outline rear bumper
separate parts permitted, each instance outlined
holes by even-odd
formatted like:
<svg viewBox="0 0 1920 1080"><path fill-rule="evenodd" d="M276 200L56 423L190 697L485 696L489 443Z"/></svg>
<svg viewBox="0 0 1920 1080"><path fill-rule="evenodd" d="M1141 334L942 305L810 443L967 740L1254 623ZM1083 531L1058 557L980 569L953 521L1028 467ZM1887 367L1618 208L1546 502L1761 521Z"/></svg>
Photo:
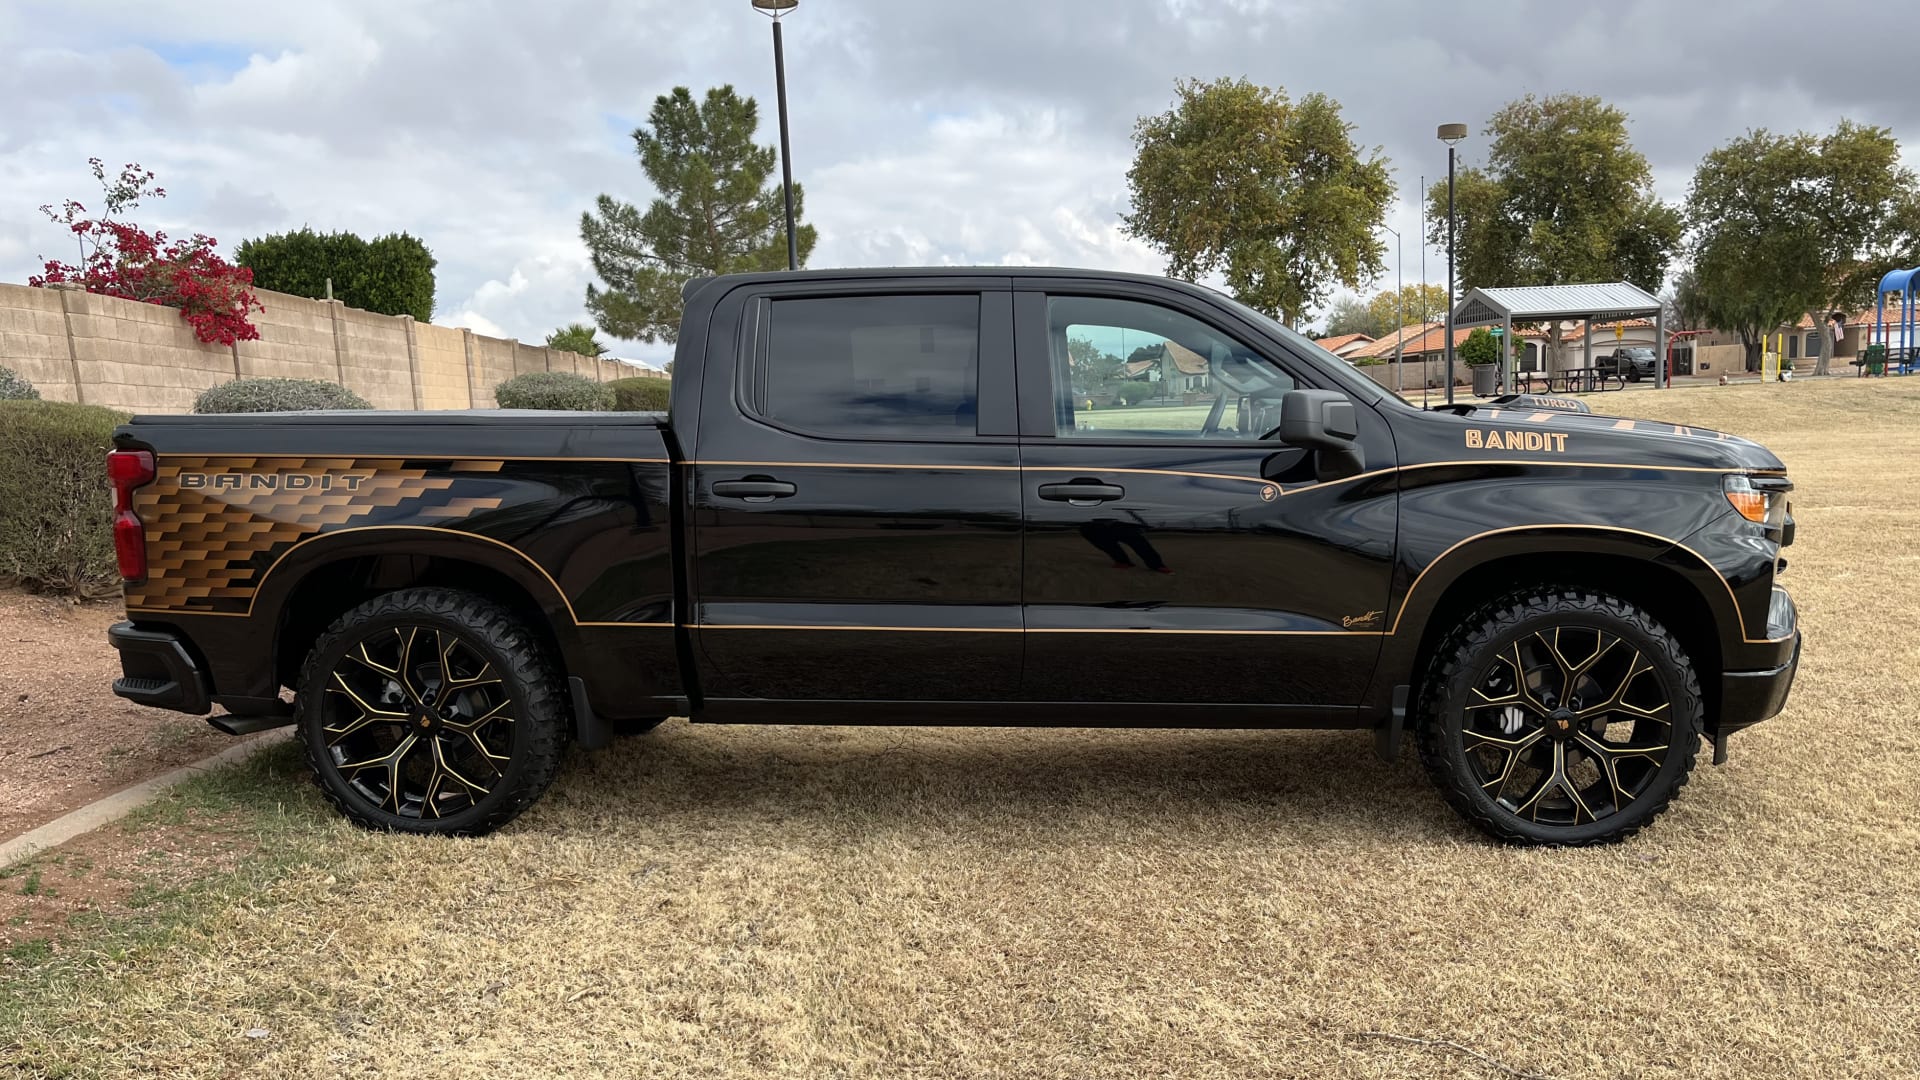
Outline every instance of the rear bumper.
<svg viewBox="0 0 1920 1080"><path fill-rule="evenodd" d="M111 685L115 694L138 704L200 715L208 713L212 706L206 674L195 661L180 635L170 630L137 628L132 622L119 622L108 630L108 641L119 651L123 675Z"/></svg>
<svg viewBox="0 0 1920 1080"><path fill-rule="evenodd" d="M1796 675L1802 641L1800 633L1795 630L1790 658L1786 663L1776 668L1758 671L1727 672L1723 674L1719 716L1715 736L1730 734L1777 715L1784 707Z"/></svg>

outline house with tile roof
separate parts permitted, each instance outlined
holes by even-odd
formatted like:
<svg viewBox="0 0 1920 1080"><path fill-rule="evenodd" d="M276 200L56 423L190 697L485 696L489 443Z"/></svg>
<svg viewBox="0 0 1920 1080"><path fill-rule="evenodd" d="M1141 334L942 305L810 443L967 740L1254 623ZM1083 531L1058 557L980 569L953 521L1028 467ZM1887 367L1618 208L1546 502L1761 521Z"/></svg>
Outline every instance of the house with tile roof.
<svg viewBox="0 0 1920 1080"><path fill-rule="evenodd" d="M1363 351L1370 348L1375 340L1372 336L1362 333L1351 333L1318 339L1317 344L1345 360L1368 354Z"/></svg>

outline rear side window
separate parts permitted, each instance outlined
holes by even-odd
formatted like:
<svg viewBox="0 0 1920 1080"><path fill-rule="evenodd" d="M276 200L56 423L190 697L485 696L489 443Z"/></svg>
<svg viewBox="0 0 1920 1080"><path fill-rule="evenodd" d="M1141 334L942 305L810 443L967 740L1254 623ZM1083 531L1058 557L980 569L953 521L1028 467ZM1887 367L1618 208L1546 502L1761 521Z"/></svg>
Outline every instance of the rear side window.
<svg viewBox="0 0 1920 1080"><path fill-rule="evenodd" d="M973 434L976 428L979 331L978 295L914 295L773 299L768 306L764 345L747 395L750 408L765 419L793 429L826 435L949 437Z"/></svg>

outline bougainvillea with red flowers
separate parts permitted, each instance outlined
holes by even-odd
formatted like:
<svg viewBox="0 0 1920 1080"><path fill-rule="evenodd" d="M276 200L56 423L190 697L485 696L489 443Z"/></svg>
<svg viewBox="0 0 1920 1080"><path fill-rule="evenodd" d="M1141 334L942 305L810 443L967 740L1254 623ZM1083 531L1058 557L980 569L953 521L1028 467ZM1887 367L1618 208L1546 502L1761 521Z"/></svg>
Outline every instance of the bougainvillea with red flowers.
<svg viewBox="0 0 1920 1080"><path fill-rule="evenodd" d="M91 170L103 188L105 213L93 218L79 202L67 199L58 210L48 204L39 209L75 237L79 250L78 263L46 260L43 273L28 279L34 287L76 283L88 292L177 308L202 342L228 345L260 337L248 316L261 307L252 291L252 271L229 263L214 251L216 240L202 234L170 241L163 232L145 230L125 219L127 212L138 207L141 199L165 197L164 189L154 186L155 173L136 164L126 164L117 178L109 179L100 158L90 159Z"/></svg>

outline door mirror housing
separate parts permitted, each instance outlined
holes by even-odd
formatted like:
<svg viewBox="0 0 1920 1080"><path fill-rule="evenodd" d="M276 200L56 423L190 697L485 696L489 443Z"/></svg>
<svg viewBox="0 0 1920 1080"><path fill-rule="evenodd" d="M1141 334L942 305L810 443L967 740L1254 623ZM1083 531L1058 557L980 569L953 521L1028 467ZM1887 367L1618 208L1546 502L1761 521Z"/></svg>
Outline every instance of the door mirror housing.
<svg viewBox="0 0 1920 1080"><path fill-rule="evenodd" d="M1344 394L1332 390L1298 389L1285 393L1281 400L1280 438L1288 444L1314 451L1317 478L1323 482L1355 475L1365 469L1364 452L1357 442L1358 424L1354 405Z"/></svg>

